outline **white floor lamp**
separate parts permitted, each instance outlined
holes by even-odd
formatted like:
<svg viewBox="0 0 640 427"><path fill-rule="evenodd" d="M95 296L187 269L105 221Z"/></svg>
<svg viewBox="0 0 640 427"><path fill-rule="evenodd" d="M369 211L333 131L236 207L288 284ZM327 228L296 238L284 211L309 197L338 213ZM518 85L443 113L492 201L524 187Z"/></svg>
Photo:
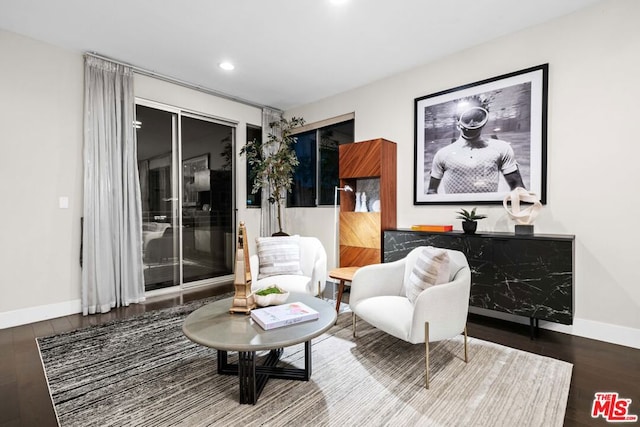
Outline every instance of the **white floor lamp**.
<svg viewBox="0 0 640 427"><path fill-rule="evenodd" d="M353 190L348 184L343 187L334 186L334 237L333 245L334 259L334 268L339 268L338 261L337 243L338 231L338 216L337 211L338 191L353 192Z"/></svg>

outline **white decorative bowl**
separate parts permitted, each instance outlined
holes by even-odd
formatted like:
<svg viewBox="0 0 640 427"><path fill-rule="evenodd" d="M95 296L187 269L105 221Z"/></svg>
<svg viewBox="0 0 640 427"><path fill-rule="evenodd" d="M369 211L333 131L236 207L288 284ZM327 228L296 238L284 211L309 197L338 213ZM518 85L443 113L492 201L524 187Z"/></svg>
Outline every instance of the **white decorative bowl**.
<svg viewBox="0 0 640 427"><path fill-rule="evenodd" d="M258 306L264 307L272 305L279 305L285 303L290 293L274 285L264 288L260 289L254 293L254 297L255 301ZM273 287L277 288L281 293L272 293L262 296L257 294L257 292Z"/></svg>

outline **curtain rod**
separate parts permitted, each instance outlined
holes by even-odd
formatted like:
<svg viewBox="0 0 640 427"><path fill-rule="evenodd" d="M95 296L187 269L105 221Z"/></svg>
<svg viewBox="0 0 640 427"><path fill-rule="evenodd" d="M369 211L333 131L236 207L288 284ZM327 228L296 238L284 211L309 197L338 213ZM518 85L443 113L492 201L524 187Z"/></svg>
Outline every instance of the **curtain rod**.
<svg viewBox="0 0 640 427"><path fill-rule="evenodd" d="M94 52L85 52L85 55L112 62L121 65L129 67L136 73L142 75L154 78L171 83L202 92L211 95L258 108L262 109L266 107L276 110L281 113L284 113L280 109L253 102L248 100L231 95L202 86L162 74L149 70L105 56L99 54Z"/></svg>

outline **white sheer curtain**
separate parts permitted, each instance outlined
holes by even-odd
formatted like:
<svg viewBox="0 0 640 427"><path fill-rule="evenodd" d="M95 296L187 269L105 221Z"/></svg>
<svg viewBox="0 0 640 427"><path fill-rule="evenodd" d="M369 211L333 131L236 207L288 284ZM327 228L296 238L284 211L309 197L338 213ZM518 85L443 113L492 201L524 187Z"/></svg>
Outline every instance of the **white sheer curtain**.
<svg viewBox="0 0 640 427"><path fill-rule="evenodd" d="M269 236L278 231L277 210L277 206L269 202L269 196L271 192L270 188L263 187L261 201L261 236ZM269 154L269 150L273 150L273 147L266 145L270 133L278 129L272 130L269 123L280 121L282 114L279 110L264 107L262 111L262 139L265 143L265 154ZM285 223L285 217L286 207L282 206L281 212L283 227Z"/></svg>
<svg viewBox="0 0 640 427"><path fill-rule="evenodd" d="M82 289L82 309L84 315L107 312L113 307L124 306L144 300L144 282L142 256L141 201L136 156L136 145L133 126L134 112L133 74L131 68L87 55L85 61L84 173L84 211Z"/></svg>

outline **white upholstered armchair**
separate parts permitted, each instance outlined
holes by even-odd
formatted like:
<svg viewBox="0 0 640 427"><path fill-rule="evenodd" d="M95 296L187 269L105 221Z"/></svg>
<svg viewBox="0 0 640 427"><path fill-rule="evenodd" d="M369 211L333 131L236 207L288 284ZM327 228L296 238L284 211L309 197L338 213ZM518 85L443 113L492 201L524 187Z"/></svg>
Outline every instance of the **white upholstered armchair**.
<svg viewBox="0 0 640 427"><path fill-rule="evenodd" d="M314 237L296 236L282 236L278 237L260 237L256 239L257 247L257 253L250 257L250 263L252 279L252 291L275 284L281 288L290 292L296 292L319 296L324 290L326 284L327 264L327 257L326 252L320 240Z"/></svg>
<svg viewBox="0 0 640 427"><path fill-rule="evenodd" d="M358 317L375 327L402 340L415 344L425 342L426 388L429 388L429 343L453 337L464 333L464 358L467 363L467 346L466 323L468 313L471 276L469 265L463 252L429 247L420 247L413 250L403 259L393 262L362 267L355 273L351 286L349 305L353 313L353 333L356 338L356 318Z"/></svg>

